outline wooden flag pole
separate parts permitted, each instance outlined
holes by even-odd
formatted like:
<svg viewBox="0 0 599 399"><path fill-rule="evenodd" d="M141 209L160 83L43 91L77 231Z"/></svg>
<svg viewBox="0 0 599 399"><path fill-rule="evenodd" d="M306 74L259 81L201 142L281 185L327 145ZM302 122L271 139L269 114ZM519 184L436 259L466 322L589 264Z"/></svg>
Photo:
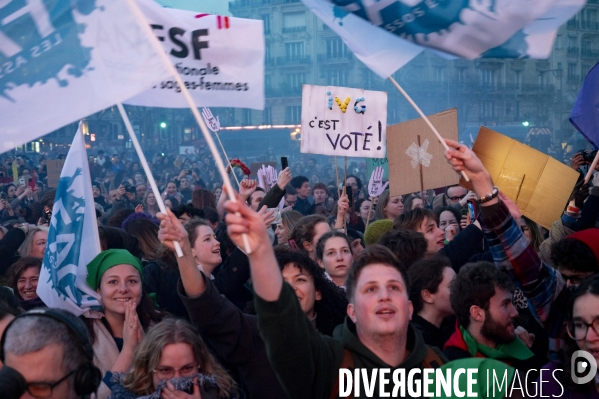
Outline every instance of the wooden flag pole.
<svg viewBox="0 0 599 399"><path fill-rule="evenodd" d="M340 188L339 175L338 168L337 157L335 154L334 158L335 166L336 178L337 188L338 198L340 198Z"/></svg>
<svg viewBox="0 0 599 399"><path fill-rule="evenodd" d="M155 198L161 212L166 214L166 208L148 163L133 129L127 114L121 102L117 103L117 107L120 113L130 137L148 181L154 194ZM175 249L178 257L183 257L183 253L180 245L178 241L174 241Z"/></svg>
<svg viewBox="0 0 599 399"><path fill-rule="evenodd" d="M224 185L230 200L235 203L239 201L237 198L221 157L201 115L188 90L174 66L172 64L158 40L151 30L150 26L134 0L125 0L133 14L137 20L140 28L144 30L149 41L155 49L158 55L170 71L172 76L177 83L180 90L200 128L214 158L218 170L223 180ZM248 254L252 253L247 234L243 234L244 251Z"/></svg>
<svg viewBox="0 0 599 399"><path fill-rule="evenodd" d="M593 175L593 173L595 170L595 168L599 161L599 153L598 151L593 161L589 167L588 171L585 177L584 182L586 184L588 183Z"/></svg>
<svg viewBox="0 0 599 399"><path fill-rule="evenodd" d="M417 135L419 151L418 162L419 160L419 168L420 180L421 198L424 205L424 193L423 174L423 166L421 162L420 155L421 139L420 135Z"/></svg>
<svg viewBox="0 0 599 399"><path fill-rule="evenodd" d="M410 104L417 112L433 132L446 151L450 150L443 138L437 130L426 116L418 106L404 90L395 80L392 76L388 78L391 82L400 92ZM469 181L468 177L464 171L462 171L461 174L465 181Z"/></svg>

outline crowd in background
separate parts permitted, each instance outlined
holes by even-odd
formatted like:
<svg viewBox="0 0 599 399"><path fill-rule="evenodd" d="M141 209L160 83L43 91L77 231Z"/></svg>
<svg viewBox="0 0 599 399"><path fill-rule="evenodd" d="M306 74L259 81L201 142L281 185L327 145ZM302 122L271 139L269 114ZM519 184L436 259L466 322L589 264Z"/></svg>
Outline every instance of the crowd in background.
<svg viewBox="0 0 599 399"><path fill-rule="evenodd" d="M71 320L91 341L91 353L79 349L81 356L59 364L54 369L83 374L81 364L96 367L85 378L100 382L96 398L182 397L223 398L334 398L338 367L440 368L450 360L483 358L516 370L556 369L566 398L599 398L596 380L578 386L570 376L570 357L577 348L589 351L599 362L599 188L579 181L562 216L548 230L521 215L516 205L494 187L479 159L468 149L456 144L449 153L454 170L467 170L474 182L473 192L458 185L394 197L387 188L378 198L369 197L366 164L350 161L347 170L307 157L278 172L277 183L269 189L244 175L241 168L228 169L240 179L238 190L243 206L226 202L221 178L209 156L156 155L149 164L168 212L161 213L141 165L124 154L106 154L101 150L88 158L102 252L88 265L87 284L101 296L103 318ZM49 188L46 159L15 155L0 159L0 274L4 287L0 291L0 331L22 311L46 307L36 292L42 265L56 189ZM40 349L53 342L69 348L72 331L53 320L21 317L12 324L3 349L20 348L25 340L40 342ZM26 388L66 399L76 381ZM180 241L184 257L174 255L172 241ZM575 170L584 165L577 154L570 163ZM556 384L546 383L546 394L559 392ZM249 236L252 252L248 252L241 235ZM77 392L96 391L91 382ZM58 310L58 317L69 318Z"/></svg>

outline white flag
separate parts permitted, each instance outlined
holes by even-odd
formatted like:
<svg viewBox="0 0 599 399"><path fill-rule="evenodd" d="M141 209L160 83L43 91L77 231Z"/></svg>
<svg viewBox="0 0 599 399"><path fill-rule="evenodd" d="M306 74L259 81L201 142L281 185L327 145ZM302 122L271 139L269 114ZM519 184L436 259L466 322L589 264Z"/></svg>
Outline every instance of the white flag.
<svg viewBox="0 0 599 399"><path fill-rule="evenodd" d="M101 251L87 155L81 126L77 131L65 161L60 177L54 203L45 253L37 290L38 295L48 307L54 307L67 310L78 316L94 317L93 312L101 310L98 294L86 284L87 264L97 256Z"/></svg>
<svg viewBox="0 0 599 399"><path fill-rule="evenodd" d="M543 0L527 1L515 0L493 1L467 0L389 0L371 1L349 0L302 0L319 18L338 34L357 57L382 78L386 78L417 55L425 47L433 50L438 54L449 58L460 57L469 59L482 58L549 58L558 28L579 11L587 0Z"/></svg>
<svg viewBox="0 0 599 399"><path fill-rule="evenodd" d="M324 0L302 0L307 7L336 33L342 38L344 42L353 53L359 59L371 70L383 78L387 78L423 51L423 48L400 38L373 25L369 22Z"/></svg>
<svg viewBox="0 0 599 399"><path fill-rule="evenodd" d="M126 2L122 0L94 0L84 1L57 0L20 2L0 1L0 135L1 139L0 154L84 117L123 101L153 86L169 76L168 68L152 45L143 25L134 18Z"/></svg>

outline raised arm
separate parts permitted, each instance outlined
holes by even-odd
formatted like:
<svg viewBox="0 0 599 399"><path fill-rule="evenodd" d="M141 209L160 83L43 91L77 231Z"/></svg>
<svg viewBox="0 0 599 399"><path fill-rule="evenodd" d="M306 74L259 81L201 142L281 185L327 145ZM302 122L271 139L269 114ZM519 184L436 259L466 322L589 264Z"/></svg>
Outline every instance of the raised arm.
<svg viewBox="0 0 599 399"><path fill-rule="evenodd" d="M226 221L228 225L228 234L234 244L241 248L245 248L243 237L244 233L247 237L251 251L248 255L250 262L252 281L255 293L265 301L275 301L279 298L283 285L283 281L263 219L258 213L250 209L246 203L239 201L235 202L229 201L224 205L227 212Z"/></svg>
<svg viewBox="0 0 599 399"><path fill-rule="evenodd" d="M202 294L206 288L204 277L199 270L197 266L191 251L191 247L187 233L180 220L167 207L166 214L160 212L155 215L161 221L158 236L159 240L172 251L175 252L173 241L178 241L185 256L176 258L179 268L184 289L188 296L196 296Z"/></svg>
<svg viewBox="0 0 599 399"><path fill-rule="evenodd" d="M564 281L560 274L554 269L542 263L531 244L522 233L517 223L511 215L519 212L516 205L506 197L501 202L499 196L481 204L481 226L486 239L489 244L496 265L505 270L511 275L513 280L521 286L534 308L535 315L539 321L544 323L551 336L555 337L554 333L563 321L563 309L565 295L561 295L564 287ZM446 154L450 163L457 172L465 171L472 181L476 195L480 198L492 193L494 189L491 177L475 154L465 146L450 140L445 141L451 148Z"/></svg>

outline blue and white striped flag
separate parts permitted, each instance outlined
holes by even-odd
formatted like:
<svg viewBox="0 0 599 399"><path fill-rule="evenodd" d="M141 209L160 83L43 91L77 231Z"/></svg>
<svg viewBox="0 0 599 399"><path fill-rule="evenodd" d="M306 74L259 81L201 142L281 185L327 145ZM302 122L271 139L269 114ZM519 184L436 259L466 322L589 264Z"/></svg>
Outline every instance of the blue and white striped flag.
<svg viewBox="0 0 599 399"><path fill-rule="evenodd" d="M60 177L54 203L45 253L37 290L38 295L48 307L65 309L78 316L99 317L97 311L101 310L98 294L86 284L87 264L101 251L87 155L80 124L65 161Z"/></svg>
<svg viewBox="0 0 599 399"><path fill-rule="evenodd" d="M359 59L382 78L386 78L417 55L426 47L447 58L460 57L468 59L483 58L548 58L551 52L558 28L574 15L586 4L586 0L537 0L531 1L511 0L301 0L304 4L343 39L345 43Z"/></svg>

